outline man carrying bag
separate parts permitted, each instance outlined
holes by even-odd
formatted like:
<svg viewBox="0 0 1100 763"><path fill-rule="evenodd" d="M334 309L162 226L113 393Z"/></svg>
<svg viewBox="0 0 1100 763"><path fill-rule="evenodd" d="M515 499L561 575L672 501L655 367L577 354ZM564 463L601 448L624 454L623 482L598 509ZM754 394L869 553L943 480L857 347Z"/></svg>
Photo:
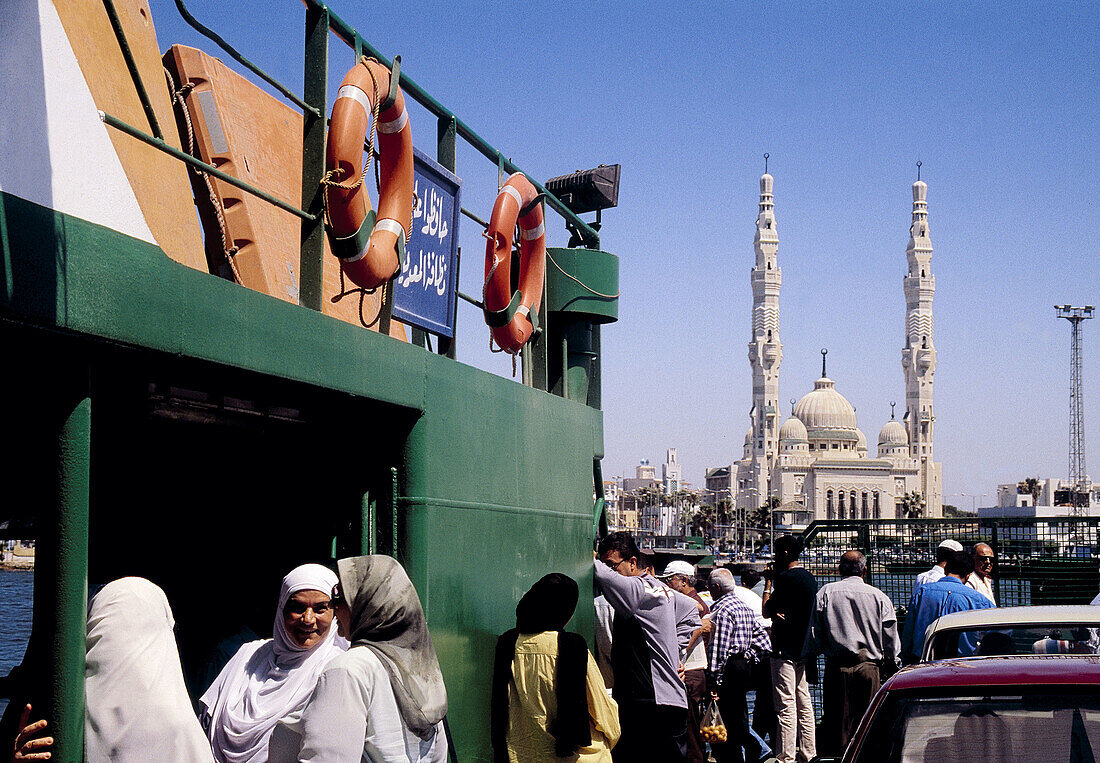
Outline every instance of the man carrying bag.
<svg viewBox="0 0 1100 763"><path fill-rule="evenodd" d="M727 730L727 741L713 743L713 750L718 763L747 763L758 763L763 751L749 727L747 709L746 694L753 684L753 666L771 650L771 642L762 624L752 611L734 592L736 582L728 569L719 568L712 572L709 581L709 588L715 602L711 612L711 624L712 636L708 656L708 682Z"/></svg>

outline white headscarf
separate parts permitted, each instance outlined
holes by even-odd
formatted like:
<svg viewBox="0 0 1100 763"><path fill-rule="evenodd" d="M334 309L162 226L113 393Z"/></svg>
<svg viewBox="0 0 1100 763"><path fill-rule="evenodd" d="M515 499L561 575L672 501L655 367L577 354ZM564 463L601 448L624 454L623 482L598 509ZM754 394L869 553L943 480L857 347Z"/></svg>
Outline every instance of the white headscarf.
<svg viewBox="0 0 1100 763"><path fill-rule="evenodd" d="M299 645L286 633L283 611L290 597L301 590L316 590L329 595L337 581L336 574L321 565L305 564L294 569L283 579L273 626L273 639L252 642L244 645L227 664L200 700L206 707L204 725L216 759L224 763L241 763L267 761L270 736L277 722L302 708L312 693L318 677L328 662L348 648L346 642L337 639L337 629L335 621L325 636L310 649Z"/></svg>
<svg viewBox="0 0 1100 763"><path fill-rule="evenodd" d="M164 591L144 578L128 577L106 584L90 603L87 628L85 743L87 760L142 763L153 760L193 763L213 761L210 748L194 715L185 687L173 630L174 620Z"/></svg>

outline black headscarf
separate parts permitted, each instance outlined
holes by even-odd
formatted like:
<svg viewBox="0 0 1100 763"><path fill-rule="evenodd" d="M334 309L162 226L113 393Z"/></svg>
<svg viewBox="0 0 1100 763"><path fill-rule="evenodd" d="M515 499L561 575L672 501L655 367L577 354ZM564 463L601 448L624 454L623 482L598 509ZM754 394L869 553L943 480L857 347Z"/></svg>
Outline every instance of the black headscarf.
<svg viewBox="0 0 1100 763"><path fill-rule="evenodd" d="M568 757L576 753L577 748L591 745L586 682L588 651L583 636L563 631L575 611L579 596L578 585L572 578L560 573L551 573L540 580L523 596L517 607L517 627L506 632L498 639L494 663L491 715L494 758L498 763L507 761L507 737L509 704L508 687L513 678L512 663L519 634L527 634L558 631L558 656L555 669L554 688L557 705L557 716L548 729L555 739L555 754L560 757Z"/></svg>

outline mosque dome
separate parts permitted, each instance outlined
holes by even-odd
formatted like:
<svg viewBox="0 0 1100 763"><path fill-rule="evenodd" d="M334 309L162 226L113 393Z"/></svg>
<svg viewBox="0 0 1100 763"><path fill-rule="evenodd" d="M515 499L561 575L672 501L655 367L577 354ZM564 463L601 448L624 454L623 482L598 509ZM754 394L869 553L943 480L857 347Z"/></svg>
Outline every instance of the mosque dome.
<svg viewBox="0 0 1100 763"><path fill-rule="evenodd" d="M752 431L750 430L746 432L744 439L744 445L748 446L752 444Z"/></svg>
<svg viewBox="0 0 1100 763"><path fill-rule="evenodd" d="M856 431L857 437L856 451L866 453L868 449L866 437L862 431L857 429Z"/></svg>
<svg viewBox="0 0 1100 763"><path fill-rule="evenodd" d="M891 419L882 428L879 435L879 448L900 446L907 447L909 443L909 438L904 426L900 422L895 419Z"/></svg>
<svg viewBox="0 0 1100 763"><path fill-rule="evenodd" d="M842 438L855 440L857 425L855 410L846 398L835 390L833 380L823 376L815 382L815 389L802 397L795 406L793 414L803 422L811 434L815 430L845 430L853 436Z"/></svg>
<svg viewBox="0 0 1100 763"><path fill-rule="evenodd" d="M780 442L789 441L807 442L808 438L807 428L799 418L792 416L785 421L781 427L779 433L779 438Z"/></svg>

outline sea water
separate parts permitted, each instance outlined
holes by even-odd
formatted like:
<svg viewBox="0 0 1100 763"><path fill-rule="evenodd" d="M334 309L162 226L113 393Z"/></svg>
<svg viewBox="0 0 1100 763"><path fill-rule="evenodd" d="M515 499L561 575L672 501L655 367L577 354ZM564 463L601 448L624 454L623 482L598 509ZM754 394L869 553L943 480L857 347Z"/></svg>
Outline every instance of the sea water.
<svg viewBox="0 0 1100 763"><path fill-rule="evenodd" d="M0 676L5 676L22 661L31 632L34 576L33 571L13 570L0 570ZM9 701L5 698L0 698L0 715L6 708Z"/></svg>

